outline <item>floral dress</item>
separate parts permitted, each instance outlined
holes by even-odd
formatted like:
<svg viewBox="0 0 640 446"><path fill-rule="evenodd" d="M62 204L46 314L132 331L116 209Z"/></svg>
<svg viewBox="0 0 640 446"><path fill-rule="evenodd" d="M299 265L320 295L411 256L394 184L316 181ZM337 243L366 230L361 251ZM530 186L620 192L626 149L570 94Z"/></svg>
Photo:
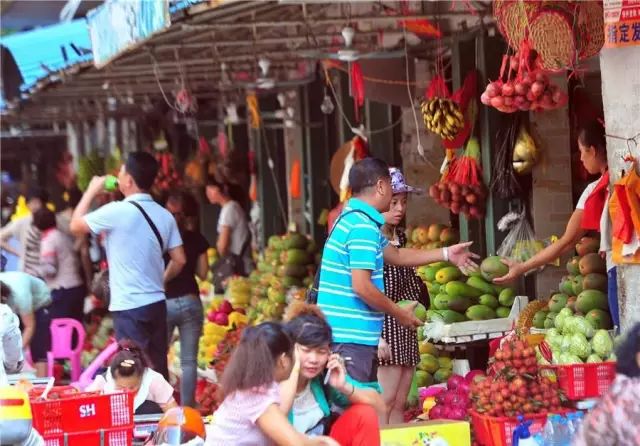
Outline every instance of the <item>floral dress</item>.
<svg viewBox="0 0 640 446"><path fill-rule="evenodd" d="M625 446L640 445L640 377L632 378L622 375L618 375L609 390L601 399L595 408L586 416L581 429L571 445L575 446Z"/></svg>
<svg viewBox="0 0 640 446"><path fill-rule="evenodd" d="M379 366L385 366L392 365L410 367L416 366L420 361L416 331L405 328L398 323L395 318L385 314L382 337L389 345L392 357L388 360L379 360ZM425 285L417 275L414 267L403 267L384 264L384 278L385 294L395 302L406 300L418 301L428 308L428 293ZM396 228L396 238L389 242L399 247L405 247L407 240L403 229Z"/></svg>

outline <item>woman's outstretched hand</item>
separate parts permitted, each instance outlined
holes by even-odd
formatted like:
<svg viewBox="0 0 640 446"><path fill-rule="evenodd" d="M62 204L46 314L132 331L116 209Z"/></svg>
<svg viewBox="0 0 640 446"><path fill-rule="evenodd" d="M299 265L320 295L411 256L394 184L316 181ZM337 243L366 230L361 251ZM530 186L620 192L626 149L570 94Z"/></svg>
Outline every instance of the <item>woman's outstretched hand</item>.
<svg viewBox="0 0 640 446"><path fill-rule="evenodd" d="M494 279L493 282L499 285L512 283L514 281L519 277L526 272L523 267L523 264L512 260L503 258L501 260L503 264L508 265L509 269L508 273L503 276Z"/></svg>

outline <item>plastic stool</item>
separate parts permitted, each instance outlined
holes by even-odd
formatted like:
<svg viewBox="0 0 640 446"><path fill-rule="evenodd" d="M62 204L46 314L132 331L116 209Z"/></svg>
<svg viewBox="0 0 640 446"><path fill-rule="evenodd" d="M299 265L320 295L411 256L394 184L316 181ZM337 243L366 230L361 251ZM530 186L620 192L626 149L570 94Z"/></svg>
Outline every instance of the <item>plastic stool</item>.
<svg viewBox="0 0 640 446"><path fill-rule="evenodd" d="M54 368L55 359L69 359L71 364L71 381L77 381L81 373L81 355L83 348L86 335L83 325L75 319L67 318L52 319L50 327L51 339L51 350L47 353L48 371L48 376L53 376ZM74 347L71 342L75 331L77 334L77 345Z"/></svg>
<svg viewBox="0 0 640 446"><path fill-rule="evenodd" d="M81 374L77 382L72 382L73 386L78 388L83 392L93 381L94 377L98 370L106 364L118 350L119 346L118 341L113 341L101 352Z"/></svg>

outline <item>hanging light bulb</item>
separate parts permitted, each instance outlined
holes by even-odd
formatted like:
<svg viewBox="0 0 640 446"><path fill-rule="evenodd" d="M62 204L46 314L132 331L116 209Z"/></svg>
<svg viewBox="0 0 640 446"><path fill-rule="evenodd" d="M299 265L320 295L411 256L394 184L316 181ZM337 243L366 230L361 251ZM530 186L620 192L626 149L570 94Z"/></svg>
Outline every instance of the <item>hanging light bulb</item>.
<svg viewBox="0 0 640 446"><path fill-rule="evenodd" d="M334 105L330 97L327 92L326 88L325 87L324 93L324 97L320 107L322 113L327 115L331 114L334 110Z"/></svg>

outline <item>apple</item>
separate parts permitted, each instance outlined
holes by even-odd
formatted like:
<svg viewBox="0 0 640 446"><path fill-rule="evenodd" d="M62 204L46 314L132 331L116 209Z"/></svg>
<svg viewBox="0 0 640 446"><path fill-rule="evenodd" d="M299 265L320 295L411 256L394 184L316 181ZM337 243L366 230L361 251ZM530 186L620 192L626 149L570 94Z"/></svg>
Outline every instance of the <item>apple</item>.
<svg viewBox="0 0 640 446"><path fill-rule="evenodd" d="M207 320L210 322L211 322L215 323L217 311L213 310L212 310L208 312L207 316Z"/></svg>

